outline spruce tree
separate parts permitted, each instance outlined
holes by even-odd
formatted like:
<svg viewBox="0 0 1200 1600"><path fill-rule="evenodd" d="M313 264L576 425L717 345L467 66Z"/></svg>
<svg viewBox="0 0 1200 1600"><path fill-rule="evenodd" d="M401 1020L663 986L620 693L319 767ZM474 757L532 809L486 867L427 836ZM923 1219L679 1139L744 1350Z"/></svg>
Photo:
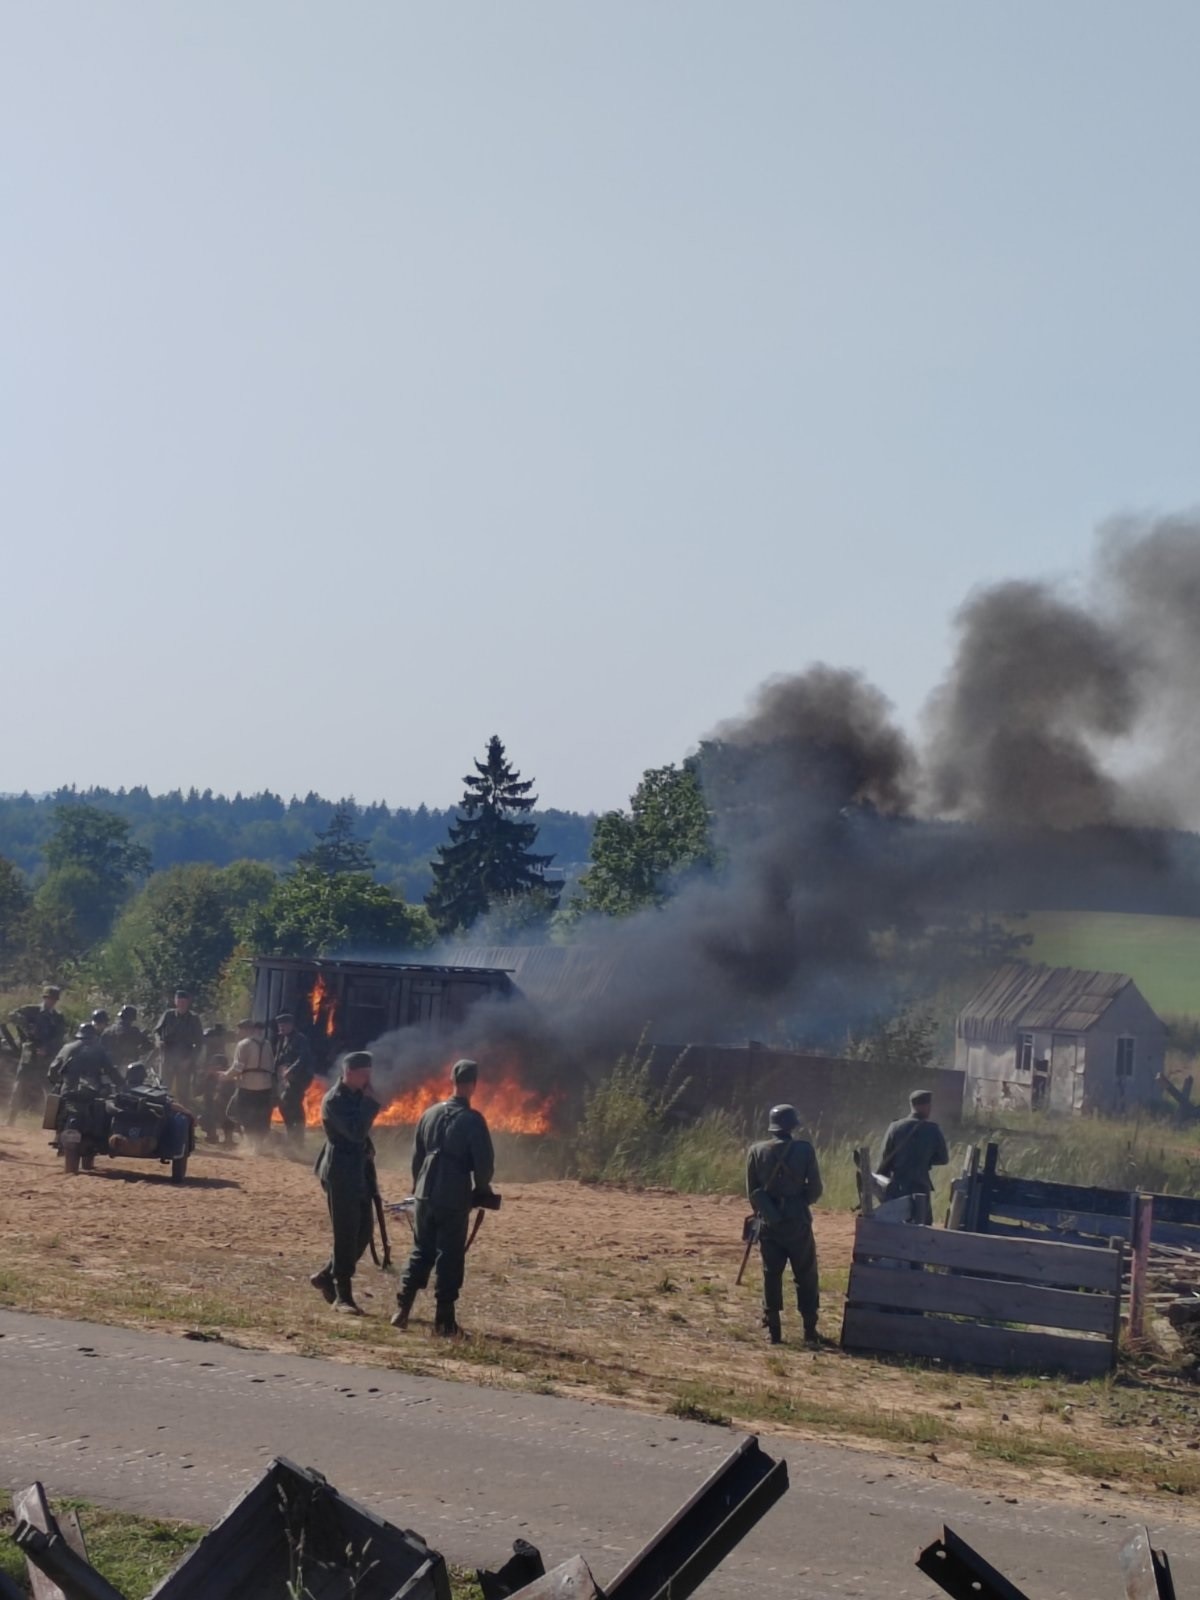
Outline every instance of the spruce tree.
<svg viewBox="0 0 1200 1600"><path fill-rule="evenodd" d="M557 905L559 887L545 883L545 870L554 857L532 852L538 829L526 816L537 804L532 780L526 781L509 765L501 738L492 735L484 762L474 761L475 773L464 778L466 790L456 819L449 829L449 842L438 847L437 858L431 864L434 883L425 903L442 934L468 928L497 902L538 891Z"/></svg>
<svg viewBox="0 0 1200 1600"><path fill-rule="evenodd" d="M352 802L341 801L335 807L328 827L317 831L317 843L298 858L298 866L310 868L332 877L349 873L374 874L374 860L367 844L354 836L355 808Z"/></svg>

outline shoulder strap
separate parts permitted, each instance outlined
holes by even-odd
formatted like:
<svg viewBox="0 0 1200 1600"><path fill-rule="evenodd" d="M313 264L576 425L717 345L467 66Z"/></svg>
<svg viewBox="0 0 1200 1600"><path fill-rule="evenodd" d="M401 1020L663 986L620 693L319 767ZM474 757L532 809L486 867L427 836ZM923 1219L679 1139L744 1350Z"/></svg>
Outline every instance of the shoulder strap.
<svg viewBox="0 0 1200 1600"><path fill-rule="evenodd" d="M780 1152L775 1161L769 1177L762 1186L763 1191L770 1194L773 1187L784 1167L793 1141L789 1140L782 1144Z"/></svg>

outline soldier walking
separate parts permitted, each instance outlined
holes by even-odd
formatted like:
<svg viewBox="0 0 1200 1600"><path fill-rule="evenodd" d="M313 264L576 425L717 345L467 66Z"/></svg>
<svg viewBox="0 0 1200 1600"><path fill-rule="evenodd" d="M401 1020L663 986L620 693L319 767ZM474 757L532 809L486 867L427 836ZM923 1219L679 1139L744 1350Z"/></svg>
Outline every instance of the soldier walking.
<svg viewBox="0 0 1200 1600"><path fill-rule="evenodd" d="M190 1104L193 1093L193 1075L200 1058L203 1042L203 1026L199 1015L192 1010L192 994L185 989L176 989L172 1007L165 1010L154 1031L162 1050L162 1081L177 1100Z"/></svg>
<svg viewBox="0 0 1200 1600"><path fill-rule="evenodd" d="M115 1066L124 1072L133 1062L146 1060L153 1047L151 1039L137 1024L138 1012L135 1006L128 1004L120 1008L117 1021L102 1031L101 1042Z"/></svg>
<svg viewBox="0 0 1200 1600"><path fill-rule="evenodd" d="M66 1034L66 1020L57 1009L61 991L56 985L48 985L43 989L41 1005L25 1005L13 1011L9 1019L16 1029L21 1043L20 1055L8 1110L7 1125L12 1126L21 1112L41 1109L45 1097L48 1071L63 1045Z"/></svg>
<svg viewBox="0 0 1200 1600"><path fill-rule="evenodd" d="M926 1090L915 1090L910 1095L910 1113L908 1117L892 1122L886 1132L878 1172L888 1180L884 1198L890 1200L910 1196L910 1222L927 1225L932 1224L932 1167L948 1164L949 1156L944 1136L939 1126L931 1120L933 1092Z"/></svg>
<svg viewBox="0 0 1200 1600"><path fill-rule="evenodd" d="M276 1046L275 1061L279 1084L279 1107L289 1142L302 1146L305 1138L305 1095L313 1080L315 1069L312 1046L307 1036L296 1028L293 1014L284 1012L276 1017Z"/></svg>
<svg viewBox="0 0 1200 1600"><path fill-rule="evenodd" d="M778 1105L769 1112L768 1138L751 1145L747 1155L746 1193L758 1221L758 1239L763 1273L763 1325L772 1344L782 1343L783 1274L791 1265L805 1344L818 1345L819 1281L817 1254L813 1233L811 1207L821 1196L822 1184L815 1150L808 1140L794 1137L800 1119L792 1105Z"/></svg>
<svg viewBox="0 0 1200 1600"><path fill-rule="evenodd" d="M432 1272L436 1269L434 1334L450 1338L462 1335L456 1319L456 1303L464 1280L469 1214L480 1193L489 1192L494 1170L494 1150L485 1118L470 1103L478 1082L478 1066L473 1060L459 1060L452 1069L453 1096L425 1111L417 1125L412 1161L414 1184L414 1246L402 1278L392 1325L404 1331L418 1292L427 1286Z"/></svg>
<svg viewBox="0 0 1200 1600"><path fill-rule="evenodd" d="M372 1058L369 1052L359 1050L344 1057L340 1081L324 1096L321 1111L325 1139L315 1169L326 1195L333 1238L332 1252L328 1264L309 1279L337 1313L362 1315L353 1295L352 1283L358 1262L370 1243L372 1228L372 1168L374 1151L369 1131L381 1108L371 1085Z"/></svg>

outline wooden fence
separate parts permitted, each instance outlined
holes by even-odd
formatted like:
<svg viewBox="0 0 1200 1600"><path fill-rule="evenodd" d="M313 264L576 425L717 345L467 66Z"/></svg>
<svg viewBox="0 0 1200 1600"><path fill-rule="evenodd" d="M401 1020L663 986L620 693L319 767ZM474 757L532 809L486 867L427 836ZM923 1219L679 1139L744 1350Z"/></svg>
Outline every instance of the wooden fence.
<svg viewBox="0 0 1200 1600"><path fill-rule="evenodd" d="M1003 1175L998 1170L998 1145L989 1143L982 1163L969 1161L952 1208L952 1226L989 1235L1107 1246L1115 1236L1129 1243L1137 1196L1129 1191L1063 1184ZM1200 1200L1174 1195L1154 1195L1151 1243L1200 1252Z"/></svg>
<svg viewBox="0 0 1200 1600"><path fill-rule="evenodd" d="M913 1225L883 1223L864 1217L858 1219L842 1332L844 1349L940 1358L963 1364L1019 1370L1060 1370L1083 1378L1110 1372L1115 1364L1119 1329L1122 1250L1020 1239L998 1238Z"/></svg>

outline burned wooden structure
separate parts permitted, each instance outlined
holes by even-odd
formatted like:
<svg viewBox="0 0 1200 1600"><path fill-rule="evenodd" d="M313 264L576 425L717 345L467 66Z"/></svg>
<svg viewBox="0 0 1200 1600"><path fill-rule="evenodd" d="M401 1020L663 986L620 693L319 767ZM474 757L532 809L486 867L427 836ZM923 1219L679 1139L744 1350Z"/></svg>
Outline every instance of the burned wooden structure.
<svg viewBox="0 0 1200 1600"><path fill-rule="evenodd" d="M1086 1378L1102 1375L1115 1366L1120 1328L1122 1251L1067 1244L994 1238L859 1217L842 1328L843 1349L933 1358L974 1366L1033 1371L1058 1370Z"/></svg>

